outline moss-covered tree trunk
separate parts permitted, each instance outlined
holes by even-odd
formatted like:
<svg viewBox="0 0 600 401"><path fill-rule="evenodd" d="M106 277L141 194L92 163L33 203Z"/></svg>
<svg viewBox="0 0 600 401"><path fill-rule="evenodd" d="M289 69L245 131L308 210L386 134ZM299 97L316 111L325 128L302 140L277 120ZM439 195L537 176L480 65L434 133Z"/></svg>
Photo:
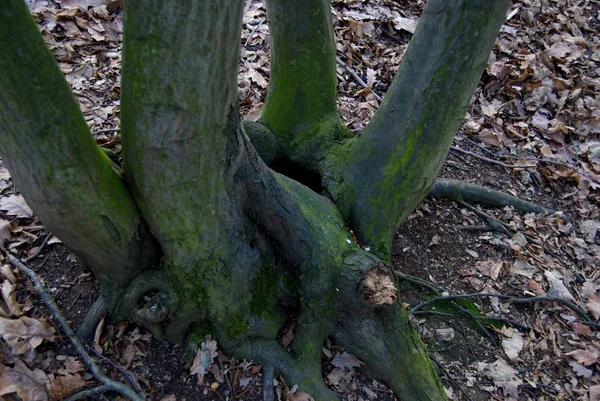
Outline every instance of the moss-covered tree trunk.
<svg viewBox="0 0 600 401"><path fill-rule="evenodd" d="M430 0L400 70L374 119L358 137L351 136L336 112L335 51L329 4L326 0L267 0L272 40L272 77L262 121L241 125L237 105L237 76L242 0L127 0L125 14L121 121L125 179L121 178L92 139L76 103L44 43L22 0L5 0L0 3L0 151L20 189L43 222L74 250L96 274L104 297L99 302L115 319L126 318L149 327L156 336L173 340L213 333L227 352L271 366L317 400L337 400L337 396L324 385L321 373L321 345L329 334L366 363L366 371L386 381L402 400L442 400L446 398L424 347L410 323L388 272L393 234L401 222L424 197L433 182L486 61L509 1ZM276 339L293 312L299 318L291 350L284 349ZM345 222L349 220L361 244L349 235Z"/></svg>

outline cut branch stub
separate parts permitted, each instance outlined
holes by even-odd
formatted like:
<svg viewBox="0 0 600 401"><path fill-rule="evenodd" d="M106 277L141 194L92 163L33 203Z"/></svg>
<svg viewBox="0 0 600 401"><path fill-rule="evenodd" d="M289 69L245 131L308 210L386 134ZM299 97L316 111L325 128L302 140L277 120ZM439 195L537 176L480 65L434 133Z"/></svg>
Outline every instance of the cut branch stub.
<svg viewBox="0 0 600 401"><path fill-rule="evenodd" d="M392 305L398 299L397 289L389 275L389 269L384 263L378 263L366 272L364 279L362 283L361 298L367 305L376 308Z"/></svg>

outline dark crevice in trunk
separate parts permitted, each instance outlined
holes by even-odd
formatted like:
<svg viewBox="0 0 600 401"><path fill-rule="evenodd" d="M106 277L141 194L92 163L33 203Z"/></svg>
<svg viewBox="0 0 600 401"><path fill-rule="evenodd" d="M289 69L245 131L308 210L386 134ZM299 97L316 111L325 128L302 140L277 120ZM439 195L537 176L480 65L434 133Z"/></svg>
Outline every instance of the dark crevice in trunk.
<svg viewBox="0 0 600 401"><path fill-rule="evenodd" d="M286 161L275 161L271 167L273 170L306 186L315 192L321 194L324 188L322 179L319 173L315 171L307 169L299 165Z"/></svg>

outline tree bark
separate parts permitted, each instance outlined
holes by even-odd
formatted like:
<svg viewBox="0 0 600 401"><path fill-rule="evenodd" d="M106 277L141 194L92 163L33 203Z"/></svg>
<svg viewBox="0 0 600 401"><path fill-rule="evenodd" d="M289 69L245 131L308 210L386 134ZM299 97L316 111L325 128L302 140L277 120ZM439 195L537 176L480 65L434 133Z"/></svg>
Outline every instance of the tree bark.
<svg viewBox="0 0 600 401"><path fill-rule="evenodd" d="M325 185L346 219L351 219L351 224L359 238L373 249L374 253L389 261L393 236L400 224L427 194L440 169L485 65L509 5L509 0L488 1L484 0L429 0L398 71L380 107L368 125L349 147L333 153L328 169L331 173Z"/></svg>
<svg viewBox="0 0 600 401"><path fill-rule="evenodd" d="M317 164L325 155L325 150L335 142L352 135L342 122L337 111L336 53L330 0L309 0L300 2L293 0L267 0L267 8L271 45L270 81L266 101L260 120L272 133L280 148L282 164L290 163L299 168L314 170ZM254 141L259 146L263 144L258 141Z"/></svg>
<svg viewBox="0 0 600 401"><path fill-rule="evenodd" d="M111 166L111 162L104 152L95 144L85 120L62 74L45 44L23 0L7 0L0 2L0 138L0 151L17 186L42 222L90 267L102 284L102 292L109 297L120 292L137 273L156 262L158 249L125 184Z"/></svg>
<svg viewBox="0 0 600 401"><path fill-rule="evenodd" d="M245 312L251 297L247 284L262 265L261 253L256 244L262 241L241 210L244 187L234 176L245 158L237 104L237 70L243 2L239 0L202 2L191 0L173 2L169 0L133 0L125 2L122 105L122 137L125 168L135 199L164 253L164 267L139 279L126 300L131 306L146 293L157 295L136 320L152 327L156 335L179 339L190 330L189 324L207 319L216 323L218 329L233 339L251 330Z"/></svg>
<svg viewBox="0 0 600 401"><path fill-rule="evenodd" d="M314 0L302 3L285 0L268 0L273 51L272 80L261 124L245 124L259 150L252 146L238 117L236 81L243 0L128 0L125 4L122 103L122 144L127 179L133 198L93 142L77 106L21 1L7 0L0 8L0 70L8 74L0 76L0 120L8 128L0 133L3 152L18 183L36 211L54 232L64 227L65 242L90 259L96 274L114 273L118 280L128 284L114 315L143 324L158 337L201 339L205 333L216 334L221 348L239 357L255 359L283 374L287 381L321 401L339 399L322 381L321 349L325 337L332 334L351 352L367 363L367 371L386 381L402 400L444 400L446 396L423 345L402 308L388 269L392 236L398 225L428 192L490 50L508 3L477 0L430 0L402 66L374 120L358 138L350 138L337 113L335 105L335 49L328 1ZM276 341L291 312L297 313L298 324L290 352ZM161 265L145 270L157 251L137 206L164 254ZM323 195L299 182L304 173L318 174ZM276 168L301 170L297 181L268 168L259 152ZM91 228L102 239L74 240ZM346 228L348 218L362 242L357 244ZM47 182L57 186L60 191L48 190ZM141 254L141 264L130 259ZM95 309L105 311L101 301ZM371 245L372 253L360 246Z"/></svg>

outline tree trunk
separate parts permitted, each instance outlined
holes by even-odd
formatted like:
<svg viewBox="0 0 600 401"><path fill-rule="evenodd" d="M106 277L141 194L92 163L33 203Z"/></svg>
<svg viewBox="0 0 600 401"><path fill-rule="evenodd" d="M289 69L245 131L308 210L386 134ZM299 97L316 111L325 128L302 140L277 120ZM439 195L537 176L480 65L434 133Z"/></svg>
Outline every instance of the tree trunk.
<svg viewBox="0 0 600 401"><path fill-rule="evenodd" d="M157 261L158 249L125 184L114 170L108 157L94 142L82 113L64 77L46 46L23 0L7 0L0 3L0 150L16 184L40 219L87 264L93 268L105 296L115 299L134 276Z"/></svg>
<svg viewBox="0 0 600 401"><path fill-rule="evenodd" d="M17 183L42 221L80 255L99 278L114 277L112 317L130 319L148 327L160 339L198 338L215 333L222 348L239 357L253 359L280 372L290 382L320 401L339 398L322 381L321 348L325 337L332 334L350 352L366 362L366 371L386 381L402 400L444 400L446 396L423 345L402 307L388 269L392 236L398 225L428 192L489 53L509 1L459 0L430 0L402 66L373 121L359 137L353 139L337 114L335 100L335 48L328 1L267 1L272 37L272 78L262 121L241 125L237 105L237 71L243 0L128 0L125 5L122 101L122 142L127 184L114 173L102 152L94 144L79 110L21 0L6 0L0 7L0 94L1 151ZM299 317L290 352L276 340L293 312ZM363 245L373 247L370 253L355 242L344 223L349 219ZM152 267L159 250L164 254L161 263Z"/></svg>

